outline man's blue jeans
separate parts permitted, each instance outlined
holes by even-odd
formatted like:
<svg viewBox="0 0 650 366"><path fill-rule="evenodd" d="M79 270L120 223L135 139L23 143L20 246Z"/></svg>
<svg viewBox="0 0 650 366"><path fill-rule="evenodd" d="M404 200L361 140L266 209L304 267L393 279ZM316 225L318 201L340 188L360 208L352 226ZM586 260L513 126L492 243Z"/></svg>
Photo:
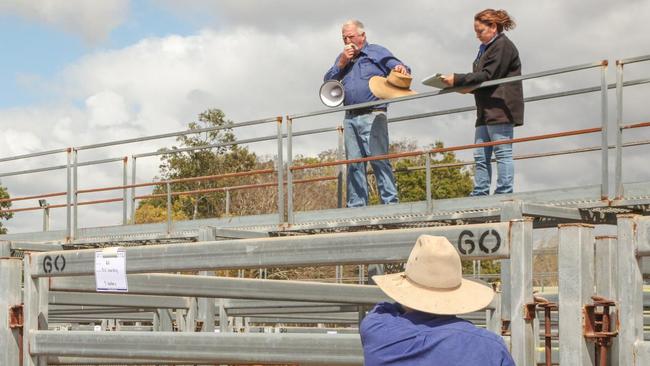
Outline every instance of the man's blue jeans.
<svg viewBox="0 0 650 366"><path fill-rule="evenodd" d="M375 112L357 115L347 112L344 121L344 130L346 154L346 159L354 159L388 154L389 142L388 136L387 117L385 112ZM347 207L367 206L368 202L368 186L366 174L366 162L348 164L347 173ZM372 166L376 179L381 202L385 204L390 203L398 203L398 196L395 181L390 162L386 160L370 161Z"/></svg>
<svg viewBox="0 0 650 366"><path fill-rule="evenodd" d="M475 169L474 188L470 195L475 196L488 195L490 190L492 168L491 161L492 153L494 152L497 164L497 182L494 194L512 193L514 180L514 167L512 153L512 144L503 144L474 149ZM513 125L509 123L504 124L486 125L476 127L475 134L475 143L489 142L503 140L508 140L513 138Z"/></svg>

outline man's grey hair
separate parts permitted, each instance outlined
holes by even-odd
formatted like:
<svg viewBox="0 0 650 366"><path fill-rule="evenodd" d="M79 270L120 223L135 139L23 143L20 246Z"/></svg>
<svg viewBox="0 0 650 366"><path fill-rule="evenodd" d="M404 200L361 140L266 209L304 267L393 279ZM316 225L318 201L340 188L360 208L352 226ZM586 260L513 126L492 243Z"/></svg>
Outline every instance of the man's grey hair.
<svg viewBox="0 0 650 366"><path fill-rule="evenodd" d="M360 35L364 33L365 31L363 23L361 21L354 19L352 19L345 22L342 27L348 26L350 25L355 26L358 35Z"/></svg>

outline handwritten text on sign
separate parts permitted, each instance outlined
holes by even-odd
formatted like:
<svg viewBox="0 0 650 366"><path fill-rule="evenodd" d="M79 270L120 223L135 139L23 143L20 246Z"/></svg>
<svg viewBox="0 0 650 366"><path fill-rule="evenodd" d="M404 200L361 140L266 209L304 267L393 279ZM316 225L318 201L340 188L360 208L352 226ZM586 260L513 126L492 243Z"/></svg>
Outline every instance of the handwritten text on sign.
<svg viewBox="0 0 650 366"><path fill-rule="evenodd" d="M128 292L128 287L126 275L126 253L124 249L112 248L108 250L95 252L95 269L96 291L101 292Z"/></svg>

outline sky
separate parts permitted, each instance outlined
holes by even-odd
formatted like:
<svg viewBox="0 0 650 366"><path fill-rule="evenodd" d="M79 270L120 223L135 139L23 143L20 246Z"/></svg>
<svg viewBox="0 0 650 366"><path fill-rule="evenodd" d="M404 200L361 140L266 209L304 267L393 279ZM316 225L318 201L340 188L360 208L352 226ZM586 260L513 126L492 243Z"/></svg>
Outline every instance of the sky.
<svg viewBox="0 0 650 366"><path fill-rule="evenodd" d="M411 0L397 4L393 1L215 0L139 0L68 1L45 0L1 0L0 11L0 158L4 157L183 130L202 110L220 107L232 121L241 122L324 109L317 95L323 76L342 48L340 29L343 22L354 17L365 23L368 41L385 46L413 70L413 89L419 92L431 91L419 81L434 73L468 72L479 45L473 31L473 15L486 7L506 9L515 19L518 26L507 34L519 48L524 74L609 59L608 82L615 82L615 60L650 54L645 18L650 12L650 0L602 1L449 1ZM594 153L517 162L515 191L526 191L598 184L600 177L600 153ZM599 93L526 104L525 125L514 132L519 137L600 126L600 97ZM413 141L422 147L440 140L447 146L472 143L474 130L474 113L462 113L390 124L390 136L393 141ZM526 97L599 85L600 71L594 69L524 82ZM0 178L13 197L64 191L67 183L63 171ZM455 94L395 104L389 110L392 117L474 105L471 96ZM79 188L101 187L122 184L122 168L118 162L80 169ZM516 145L515 155L599 145L599 136L594 135ZM80 152L79 161L129 156L176 143L171 139ZM121 211L119 203L81 207L80 226L104 226L120 224ZM650 120L644 108L650 85L626 88L624 119L630 123ZM628 182L650 180L650 172L645 168L648 146L626 150L624 177ZM311 155L338 146L335 133L295 138L293 154ZM0 164L0 173L65 164L65 153ZM40 230L40 212L26 212L5 223L11 233ZM293 121L295 131L338 126L343 116L339 113ZM151 181L156 176L159 162L155 158L139 159L137 182ZM239 139L274 135L275 125L236 130ZM650 77L649 63L629 65L625 70L626 80ZM271 157L277 150L274 142L247 145L251 151ZM59 230L66 226L62 208L53 214L51 227ZM650 139L650 132L639 130L625 136L626 141ZM609 92L609 119L615 121L615 93ZM115 192L83 199L111 198L120 195ZM457 154L463 160L471 160L471 150ZM34 206L36 202L15 202L15 207Z"/></svg>

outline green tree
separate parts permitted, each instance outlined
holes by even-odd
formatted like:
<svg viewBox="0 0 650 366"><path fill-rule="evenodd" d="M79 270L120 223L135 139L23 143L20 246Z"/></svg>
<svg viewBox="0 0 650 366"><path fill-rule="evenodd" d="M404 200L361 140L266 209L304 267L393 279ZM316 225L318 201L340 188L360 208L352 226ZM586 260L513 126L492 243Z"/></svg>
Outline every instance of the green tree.
<svg viewBox="0 0 650 366"><path fill-rule="evenodd" d="M461 166L443 167L435 167L441 165L460 163L454 152L432 154L431 161L431 186L433 199L455 198L468 196L473 186L471 171ZM426 163L425 155L403 158L392 161L394 169L400 202L412 202L426 200L426 172L424 168ZM419 150L416 142L404 140L392 143L390 147L390 153L406 152ZM379 203L374 177L369 175L370 191L371 195L370 200L373 205ZM443 143L438 141L432 146L425 147L427 149L440 148L444 147Z"/></svg>
<svg viewBox="0 0 650 366"><path fill-rule="evenodd" d="M210 109L199 114L197 121L188 124L189 130L199 130L216 127L221 129L199 132L195 134L177 137L180 146L174 146L165 154L161 156L160 175L160 180L170 180L210 175L221 175L227 173L247 171L255 169L257 158L255 154L249 152L247 148L242 148L234 144L235 137L230 126L233 122L226 119L224 112L218 109ZM225 204L225 193L221 191L173 196L173 206L183 212L183 217L194 219L198 218L218 216L223 213ZM173 192L180 192L213 189L257 182L255 176L172 183L171 187ZM166 207L166 198L152 198L140 202L138 210L151 209L148 205L155 207ZM166 192L166 186L157 186L154 190L154 194L162 194ZM173 152L177 149L203 147L207 148L190 151Z"/></svg>
<svg viewBox="0 0 650 366"><path fill-rule="evenodd" d="M8 199L10 196L6 188L0 185L0 200ZM0 212L0 220L9 220L13 217L13 213ZM13 204L9 201L2 201L0 204L0 209L9 209ZM0 221L0 234L7 234L7 228L3 226L2 222Z"/></svg>

